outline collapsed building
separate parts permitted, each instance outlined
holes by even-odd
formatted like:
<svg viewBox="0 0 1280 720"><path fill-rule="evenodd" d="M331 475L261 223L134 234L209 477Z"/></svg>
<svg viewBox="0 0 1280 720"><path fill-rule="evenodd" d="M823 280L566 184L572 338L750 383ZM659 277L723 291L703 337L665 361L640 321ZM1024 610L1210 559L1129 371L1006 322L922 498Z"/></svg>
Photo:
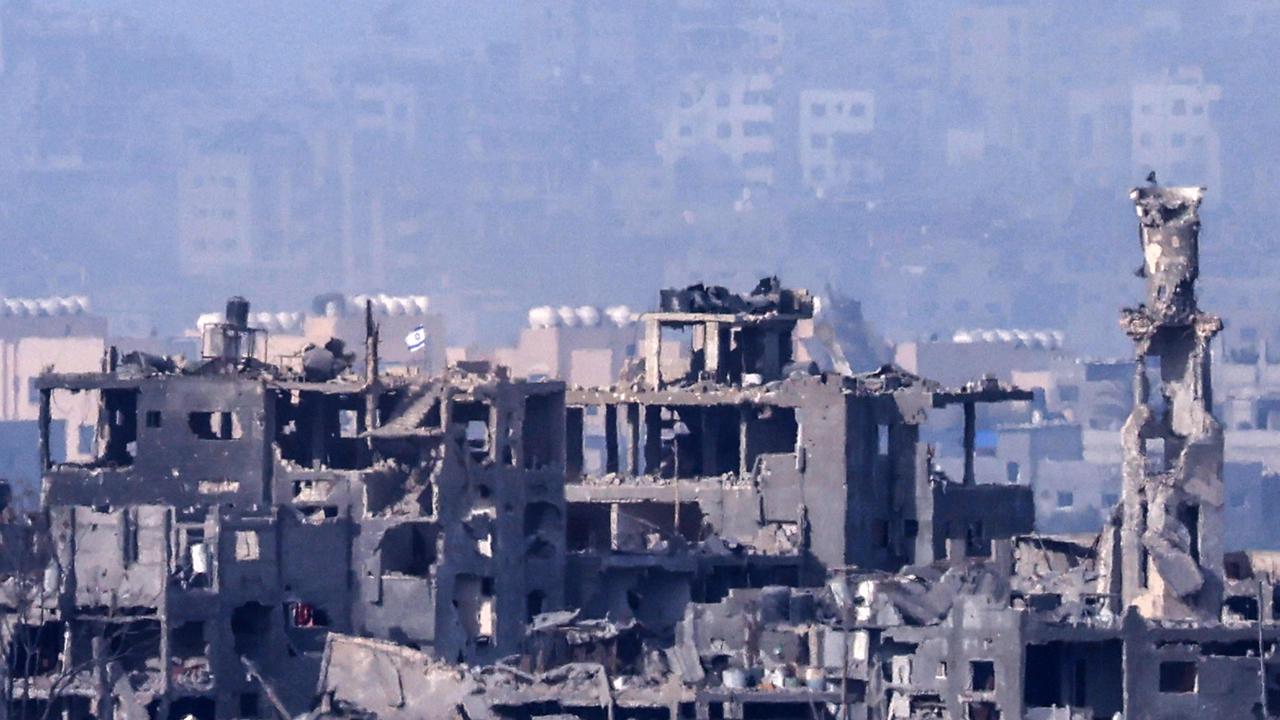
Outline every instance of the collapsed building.
<svg viewBox="0 0 1280 720"><path fill-rule="evenodd" d="M949 391L890 367L864 376L820 377L789 365L782 336L793 315L804 312L803 296L772 295L769 287L727 303L703 287L665 295L661 311L647 316L640 368L613 388L568 391L568 613L541 615L530 628L527 654L497 666L462 668L380 640L331 635L316 717L411 717L426 697L434 698L438 717L958 718L1264 717L1280 715L1278 558L1263 552L1225 552L1222 543L1222 430L1212 413L1208 341L1222 324L1196 306L1200 188L1135 189L1147 292L1143 304L1122 313L1122 326L1135 342L1134 406L1124 429L1124 492L1101 534L1055 537L985 524L1011 511L993 495L972 515L948 491L971 486L973 462L967 451L961 483L940 479L915 433L926 409L961 401L968 421L982 399L1017 399L1016 391L987 383ZM576 447L593 417L603 466L582 470ZM664 364L664 347L682 327L690 344L687 366ZM972 522L984 522L983 542L973 543ZM739 561L735 582L727 582L729 557ZM757 432L772 422L766 441Z"/></svg>
<svg viewBox="0 0 1280 720"><path fill-rule="evenodd" d="M1134 406L1124 429L1124 493L1101 534L1037 535L1030 489L1004 477L981 477L974 459L977 406L1031 401L1030 393L985 377L951 388L888 365L867 373L823 371L797 351L795 328L814 315L813 297L767 278L747 295L702 285L663 291L656 311L641 316L638 354L608 387L515 379L504 368L464 362L436 378L383 371L371 308L362 361L336 341L270 365L241 298L205 333L199 361L108 353L99 372L39 377L43 508L26 521L9 510L2 531L6 710L12 717L117 718L876 718L1095 718L1280 716L1280 556L1222 548L1222 429L1212 415L1208 341L1222 324L1196 304L1200 188L1135 189L1147 296L1121 319L1135 346ZM64 395L90 396L100 409L93 461L59 459L48 437L51 409ZM921 433L933 413L954 406L962 409L962 470L949 478Z"/></svg>
<svg viewBox="0 0 1280 720"><path fill-rule="evenodd" d="M251 326L248 302L233 297L221 321L206 325L199 361L109 351L99 372L43 375L38 380L43 508L12 551L9 636L24 651L10 654L11 698L22 708L77 717L251 717L297 713L310 707L329 633L383 639L445 662L482 665L522 654L541 641L545 663L568 652L564 638L608 638L615 648L671 646L689 603L718 602L745 587L821 585L828 572L848 565L895 569L913 561L989 552L991 541L1031 530L1031 502L1026 488L953 480L935 471L917 433L930 408L1009 400L1029 396L989 381L951 391L889 367L862 377L819 373L811 363L793 363L791 331L814 310L810 296L768 281L748 297L702 288L664 294L662 311L645 316L645 355L614 387L567 390L562 382L517 380L500 368L465 363L439 378L381 372L372 310L362 364L340 341L308 347L288 363L266 363L264 330ZM88 397L100 408L91 461L58 457L48 432L51 410L70 397ZM672 328L690 328L700 339L682 355L663 341ZM662 368L666 354L689 360L683 369Z"/></svg>
<svg viewBox="0 0 1280 720"><path fill-rule="evenodd" d="M814 310L808 293L786 289L769 280L745 297L697 288L664 292L659 311L643 315L644 333L638 363L612 388L570 389L566 398L568 599L585 613L619 620L640 619L648 628L670 631L689 601L715 601L734 587L821 585L828 572L850 566L889 570L949 557L988 554L991 540L1026 533L1033 526L1029 488L976 482L972 468L975 403L1030 399L1030 394L988 380L951 390L888 366L864 375L825 374L792 360L792 330ZM968 473L954 480L936 472L919 434L931 408L963 405ZM594 462L587 462L587 448L599 449Z"/></svg>
<svg viewBox="0 0 1280 720"><path fill-rule="evenodd" d="M206 330L202 360L186 363L138 354L106 358L102 372L42 376L39 380L44 510L38 519L47 541L6 547L10 555L26 556L39 580L24 589L15 581L7 628L25 649L10 652L11 697L18 705L75 717L231 718L289 715L309 708L327 633L336 631L390 638L459 662L486 663L520 650L526 616L563 604L563 384L519 382L485 366L458 367L439 379L379 374L376 330L371 327L363 377L351 373L354 356L335 343L303 353L296 369L267 365L257 357L261 332L248 326L248 303L230 300L225 321ZM47 433L49 411L61 395L92 394L101 407L94 460L71 463L51 456Z"/></svg>

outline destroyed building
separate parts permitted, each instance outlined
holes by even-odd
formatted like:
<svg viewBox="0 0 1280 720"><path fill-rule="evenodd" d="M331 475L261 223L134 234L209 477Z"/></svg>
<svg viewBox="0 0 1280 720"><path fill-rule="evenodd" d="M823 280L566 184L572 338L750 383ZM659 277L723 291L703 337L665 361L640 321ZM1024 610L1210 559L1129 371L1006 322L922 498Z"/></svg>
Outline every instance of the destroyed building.
<svg viewBox="0 0 1280 720"><path fill-rule="evenodd" d="M368 306L362 362L340 342L308 347L288 363L266 364L244 300L232 298L223 321L207 328L198 361L108 352L100 372L39 377L43 508L27 520L5 509L3 572L6 709L11 717L109 718L640 718L1079 719L1280 716L1280 556L1227 550L1223 544L1223 428L1213 416L1208 341L1222 324L1196 304L1200 188L1135 189L1147 294L1121 321L1135 345L1133 407L1124 428L1123 494L1096 535L1038 535L1030 489L1001 473L986 478L974 457L980 403L1029 403L1032 394L985 376L950 388L889 365L868 373L822 371L797 351L796 326L814 315L813 297L768 277L747 295L702 285L663 291L656 311L641 315L639 354L607 387L516 379L503 368L464 362L436 378L382 371L378 329ZM59 459L49 436L51 406L64 394L87 396L101 408L92 462ZM922 431L932 415L955 405L962 415L960 471L948 477Z"/></svg>
<svg viewBox="0 0 1280 720"><path fill-rule="evenodd" d="M792 361L792 330L814 310L808 293L782 288L771 278L746 297L702 287L663 292L660 311L645 314L640 363L611 388L570 389L567 399L568 600L588 615L641 619L649 628L672 627L688 601L715 601L734 587L819 585L829 571L849 566L892 570L957 554L987 555L991 540L1028 532L1032 525L1031 495L1028 487L974 482L972 434L975 403L1030 399L1030 394L987 380L951 390L888 366L867 375L843 376ZM930 408L965 407L968 473L953 480L933 471L929 448L918 439ZM588 466L586 448L603 450Z"/></svg>
<svg viewBox="0 0 1280 720"><path fill-rule="evenodd" d="M23 703L76 717L232 718L292 714L309 708L327 632L338 631L388 638L458 662L487 663L520 650L527 618L563 603L563 384L521 382L484 366L456 369L438 379L378 374L377 333L371 326L363 377L350 372L354 356L337 344L307 350L297 372L260 362L261 332L248 326L248 304L237 298L228 303L226 321L205 330L203 359L180 365L167 358L109 355L102 372L39 377L44 476L42 525L48 527L48 547L35 548L42 581L7 625L10 634L41 638L20 658L10 652L10 671L22 681L12 695ZM75 463L50 456L49 408L63 395L89 394L101 408L94 461Z"/></svg>
<svg viewBox="0 0 1280 720"><path fill-rule="evenodd" d="M565 638L609 640L614 648L671 645L690 603L718 602L741 589L769 585L820 585L829 570L852 565L892 570L913 562L989 551L990 543L1031 529L1031 501L1026 488L975 483L972 472L954 481L934 471L917 429L931 407L974 403L1026 398L1025 393L988 381L952 391L889 367L861 377L819 373L811 363L792 362L795 322L813 315L812 298L768 280L747 297L704 287L664 293L661 311L644 316L646 357L611 387L566 391L563 382L516 380L500 368L465 363L439 378L379 372L378 331L370 308L363 363L339 341L307 347L286 363L267 364L264 331L251 325L248 303L233 297L220 321L205 325L198 361L109 351L99 372L45 374L37 379L44 506L12 553L14 586L7 635L24 652L10 655L11 699L25 707L77 716L230 718L301 712L310 706L328 633L382 638L449 663L489 664L542 644L546 663L568 651ZM49 433L51 409L75 396L100 408L91 461L59 456ZM663 341L663 333L683 328L700 339L682 353ZM600 448L599 463L587 463L591 447Z"/></svg>
<svg viewBox="0 0 1280 720"><path fill-rule="evenodd" d="M988 383L947 390L891 367L865 376L822 377L790 363L782 337L806 308L804 295L763 286L745 299L698 287L664 295L661 311L644 317L643 359L612 388L570 389L567 400L567 599L574 608L534 618L525 655L500 665L466 668L384 640L330 635L315 717L415 717L429 702L436 717L714 718L1139 718L1280 716L1279 562L1272 552L1225 552L1222 543L1222 430L1213 416L1207 343L1221 323L1196 305L1200 188L1150 188L1134 191L1148 292L1143 305L1123 313L1123 326L1135 342L1135 398L1125 435L1124 491L1102 533L1053 537L1002 526L975 549L965 522L989 522L1010 511L984 497L975 512L961 497L973 474L971 458L959 483L938 478L915 432L927 409L960 401L971 419L976 401L1017 398L1016 391ZM683 327L687 364L663 362ZM594 467L578 447L602 449ZM962 492L921 493L930 485Z"/></svg>

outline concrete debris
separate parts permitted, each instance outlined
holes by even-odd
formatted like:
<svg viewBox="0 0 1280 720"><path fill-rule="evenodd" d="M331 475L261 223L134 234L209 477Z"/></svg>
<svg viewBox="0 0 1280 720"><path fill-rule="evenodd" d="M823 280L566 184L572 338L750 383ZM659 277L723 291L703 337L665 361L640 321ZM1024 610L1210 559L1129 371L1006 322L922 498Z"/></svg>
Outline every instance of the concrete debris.
<svg viewBox="0 0 1280 720"><path fill-rule="evenodd" d="M721 286L705 286L699 283L683 289L665 289L661 291L659 306L662 312L716 314L748 314L761 315L771 313L811 316L813 312L813 301L807 292L783 288L777 277L762 278L750 293L745 295L736 294Z"/></svg>

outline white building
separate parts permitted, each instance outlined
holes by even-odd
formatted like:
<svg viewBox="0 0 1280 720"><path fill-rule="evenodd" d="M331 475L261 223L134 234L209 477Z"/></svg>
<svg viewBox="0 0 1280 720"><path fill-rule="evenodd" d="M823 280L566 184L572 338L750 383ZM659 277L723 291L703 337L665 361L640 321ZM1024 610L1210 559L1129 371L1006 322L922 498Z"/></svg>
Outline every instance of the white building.
<svg viewBox="0 0 1280 720"><path fill-rule="evenodd" d="M677 101L662 120L662 131L654 149L665 164L672 165L701 148L711 148L726 154L743 173L748 184L773 185L776 173L776 96L773 77L768 74L733 74L724 77L688 76L679 84Z"/></svg>
<svg viewBox="0 0 1280 720"><path fill-rule="evenodd" d="M808 89L800 92L798 146L804 185L820 196L827 196L853 187L871 184L879 180L880 170L867 152L867 138L874 128L874 95L868 91L840 89Z"/></svg>
<svg viewBox="0 0 1280 720"><path fill-rule="evenodd" d="M1205 185L1214 188L1214 196L1222 197L1219 137L1211 122L1211 104L1221 98L1221 87L1205 83L1202 72L1198 67L1181 67L1151 81L1137 84L1133 87L1131 113L1131 163L1136 177L1141 177L1153 169L1163 184Z"/></svg>

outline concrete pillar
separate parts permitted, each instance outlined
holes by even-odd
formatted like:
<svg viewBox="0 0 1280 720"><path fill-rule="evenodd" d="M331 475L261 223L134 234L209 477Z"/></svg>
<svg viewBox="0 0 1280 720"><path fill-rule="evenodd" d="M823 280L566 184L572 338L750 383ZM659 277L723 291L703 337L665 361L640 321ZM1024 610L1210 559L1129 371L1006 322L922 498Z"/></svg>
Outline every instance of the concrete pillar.
<svg viewBox="0 0 1280 720"><path fill-rule="evenodd" d="M763 339L761 350L761 359L758 367L766 380L781 377L781 359L779 334L774 328L760 332Z"/></svg>
<svg viewBox="0 0 1280 720"><path fill-rule="evenodd" d="M576 479L582 476L584 467L584 415L585 409L581 407L567 407L566 412L566 476L570 479Z"/></svg>
<svg viewBox="0 0 1280 720"><path fill-rule="evenodd" d="M1140 222L1140 240L1143 253L1143 276L1146 280L1146 295L1144 310L1150 320L1159 325L1188 325L1198 313L1195 286L1199 270L1198 237L1200 227L1198 208L1203 198L1204 188L1190 187L1145 187L1134 189L1130 194Z"/></svg>
<svg viewBox="0 0 1280 720"><path fill-rule="evenodd" d="M631 475L636 476L641 475L641 408L639 404L631 403L626 406L627 412L628 450L628 469Z"/></svg>
<svg viewBox="0 0 1280 720"><path fill-rule="evenodd" d="M379 401L381 390L379 372L379 339L380 329L373 319L372 300L366 300L365 313L366 346L365 361L365 399L364 426L360 431L378 427L380 423L378 416ZM372 439L369 439L370 449L372 449Z"/></svg>
<svg viewBox="0 0 1280 720"><path fill-rule="evenodd" d="M720 365L721 361L720 348L720 322L711 321L704 324L704 359L705 369L709 376L718 381L724 380Z"/></svg>
<svg viewBox="0 0 1280 720"><path fill-rule="evenodd" d="M619 469L619 445L617 405L605 405L605 448L606 452L605 473L617 473Z"/></svg>
<svg viewBox="0 0 1280 720"><path fill-rule="evenodd" d="M644 424L644 457L645 473L655 475L660 473L661 457L661 406L644 406L643 410Z"/></svg>
<svg viewBox="0 0 1280 720"><path fill-rule="evenodd" d="M51 389L40 389L38 420L38 446L39 458L42 470L49 470L51 466L50 441L51 417Z"/></svg>
<svg viewBox="0 0 1280 720"><path fill-rule="evenodd" d="M1010 538L997 538L992 540L992 550L991 561L998 573L1003 575L1012 576L1014 565L1014 555L1013 540Z"/></svg>
<svg viewBox="0 0 1280 720"><path fill-rule="evenodd" d="M645 374L645 381L649 388L654 389L661 387L661 326L657 319L646 317L643 344L643 351Z"/></svg>
<svg viewBox="0 0 1280 720"><path fill-rule="evenodd" d="M967 401L963 402L964 418L963 442L964 450L964 460L963 481L964 485L973 485L976 481L975 477L974 462L976 438L976 410L974 401Z"/></svg>
<svg viewBox="0 0 1280 720"><path fill-rule="evenodd" d="M327 401L328 396L317 394L308 401L304 399L300 408L305 408L309 416L308 420L311 429L310 436L310 464L313 469L320 469L328 462L327 453L328 438L324 420L323 404Z"/></svg>

